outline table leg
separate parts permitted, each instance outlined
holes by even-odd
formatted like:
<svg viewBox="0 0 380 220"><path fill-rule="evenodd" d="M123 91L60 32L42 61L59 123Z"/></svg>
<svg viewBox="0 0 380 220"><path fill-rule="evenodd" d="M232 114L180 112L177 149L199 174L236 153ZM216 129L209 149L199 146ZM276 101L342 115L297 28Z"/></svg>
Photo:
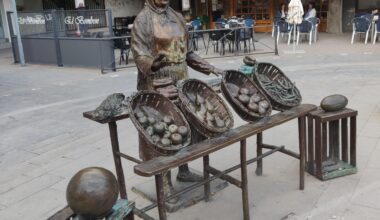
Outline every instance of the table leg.
<svg viewBox="0 0 380 220"><path fill-rule="evenodd" d="M163 178L163 174L160 174L155 176L156 188L157 199L157 203L159 215L159 219L162 220L166 220L167 218L166 214L165 201L165 196Z"/></svg>
<svg viewBox="0 0 380 220"><path fill-rule="evenodd" d="M116 122L112 122L108 123L109 127L111 142L112 149L115 166L117 176L118 184L119 182L120 197L123 199L128 199L127 196L125 181L122 164L121 162L121 158L118 154L120 151L118 137L117 126Z"/></svg>
<svg viewBox="0 0 380 220"><path fill-rule="evenodd" d="M241 147L240 152L241 167L241 171L242 195L243 208L244 220L248 220L250 219L249 214L249 206L248 193L248 189L247 182L248 184L247 177L247 169L246 150L246 140L242 140L240 143Z"/></svg>
<svg viewBox="0 0 380 220"><path fill-rule="evenodd" d="M305 165L306 147L306 118L307 117L303 116L299 118L298 117L299 136L299 144L300 162L300 190L302 190L304 189L305 169Z"/></svg>
<svg viewBox="0 0 380 220"><path fill-rule="evenodd" d="M322 135L321 124L321 120L317 118L315 121L315 155L316 171L316 175L318 178L322 178L322 163L323 159L322 152Z"/></svg>
<svg viewBox="0 0 380 220"><path fill-rule="evenodd" d="M350 118L350 163L351 165L356 167L356 116Z"/></svg>
<svg viewBox="0 0 380 220"><path fill-rule="evenodd" d="M262 133L258 133L257 136L257 157L261 156L262 154L262 147L263 139L263 135ZM261 176L263 171L263 159L259 159L257 162L256 174L257 176Z"/></svg>
<svg viewBox="0 0 380 220"><path fill-rule="evenodd" d="M208 179L210 176L208 169L209 169L209 155L203 157L203 168L204 179ZM210 200L210 182L208 182L204 184L204 192L205 200L206 202Z"/></svg>
<svg viewBox="0 0 380 220"><path fill-rule="evenodd" d="M307 162L308 160L307 168L308 166L308 171L313 174L315 173L314 166L314 131L313 118L310 114L308 117L308 150L307 148L308 154L307 152L308 157Z"/></svg>
<svg viewBox="0 0 380 220"><path fill-rule="evenodd" d="M342 146L342 160L347 163L348 161L348 126L347 122L348 122L347 118L343 118L345 119L342 119L342 132L341 136Z"/></svg>

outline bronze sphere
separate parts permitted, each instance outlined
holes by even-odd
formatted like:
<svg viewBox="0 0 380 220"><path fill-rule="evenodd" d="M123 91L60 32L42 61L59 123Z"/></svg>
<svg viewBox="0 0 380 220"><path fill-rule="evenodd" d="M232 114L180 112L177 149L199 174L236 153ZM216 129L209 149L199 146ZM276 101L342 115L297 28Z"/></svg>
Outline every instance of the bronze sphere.
<svg viewBox="0 0 380 220"><path fill-rule="evenodd" d="M86 218L97 218L106 216L110 212L118 197L119 190L117 181L114 175L109 171L103 168L95 167L89 167L91 168L86 168L80 171L73 176L68 185L66 193L66 197L69 207L78 215L80 215Z"/></svg>

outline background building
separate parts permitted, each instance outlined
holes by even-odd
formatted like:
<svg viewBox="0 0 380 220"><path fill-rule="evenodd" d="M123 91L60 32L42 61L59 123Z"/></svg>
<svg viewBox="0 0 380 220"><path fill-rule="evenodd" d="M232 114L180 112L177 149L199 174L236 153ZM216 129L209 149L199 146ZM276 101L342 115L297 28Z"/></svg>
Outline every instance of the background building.
<svg viewBox="0 0 380 220"><path fill-rule="evenodd" d="M9 35L9 31L7 23L6 12L7 11L11 9L10 0L0 0L0 48L3 48L6 43L9 42L10 37Z"/></svg>

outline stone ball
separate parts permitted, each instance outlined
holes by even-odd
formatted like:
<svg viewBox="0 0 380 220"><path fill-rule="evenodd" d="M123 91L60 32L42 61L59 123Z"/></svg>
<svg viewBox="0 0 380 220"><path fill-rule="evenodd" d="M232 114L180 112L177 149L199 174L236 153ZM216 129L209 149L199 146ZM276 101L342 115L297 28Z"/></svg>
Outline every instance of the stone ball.
<svg viewBox="0 0 380 220"><path fill-rule="evenodd" d="M66 193L66 197L69 207L77 214L89 218L105 217L111 210L113 206L116 202L118 197L119 190L117 180L113 174L113 173L103 168L96 167L84 168L86 169L81 170L73 176L68 185Z"/></svg>
<svg viewBox="0 0 380 220"><path fill-rule="evenodd" d="M332 96L325 97L321 102L321 108L327 112L329 112L338 111L343 109L347 106L348 102L348 100L345 96L341 95L330 95Z"/></svg>

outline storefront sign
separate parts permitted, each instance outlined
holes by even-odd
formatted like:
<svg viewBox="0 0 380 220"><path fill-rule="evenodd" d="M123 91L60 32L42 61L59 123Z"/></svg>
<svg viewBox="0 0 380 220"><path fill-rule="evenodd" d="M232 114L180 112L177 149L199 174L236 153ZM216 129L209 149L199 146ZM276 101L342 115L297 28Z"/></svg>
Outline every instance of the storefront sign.
<svg viewBox="0 0 380 220"><path fill-rule="evenodd" d="M99 24L100 22L100 20L96 18L92 18L94 17L92 16L89 18L84 18L84 16L76 16L78 17L73 16L69 16L65 18L65 24L85 24L89 25L94 24Z"/></svg>
<svg viewBox="0 0 380 220"><path fill-rule="evenodd" d="M46 24L47 21L49 21L53 20L51 14L48 14L44 16L42 15L37 15L31 16L19 17L18 20L19 24L24 25L42 25ZM64 20L65 24L71 25L76 24L83 24L92 25L101 23L99 18L95 18L92 16L88 17L90 18L86 18L83 16L66 16Z"/></svg>
<svg viewBox="0 0 380 220"><path fill-rule="evenodd" d="M45 24L46 22L47 21L52 20L52 17L48 15L45 16L41 15L36 15L32 16L20 17L18 19L19 24L25 25L26 24Z"/></svg>

